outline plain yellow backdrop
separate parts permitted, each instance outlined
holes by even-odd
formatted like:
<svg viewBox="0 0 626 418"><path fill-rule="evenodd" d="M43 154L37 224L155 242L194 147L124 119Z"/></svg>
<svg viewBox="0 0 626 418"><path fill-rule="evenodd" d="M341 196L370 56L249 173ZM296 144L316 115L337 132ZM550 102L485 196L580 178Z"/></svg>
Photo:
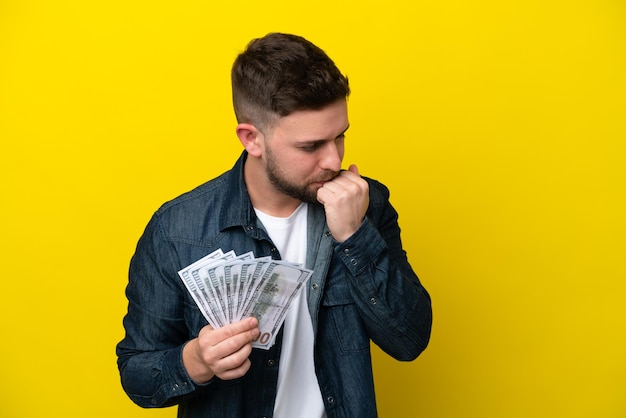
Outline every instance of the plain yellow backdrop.
<svg viewBox="0 0 626 418"><path fill-rule="evenodd" d="M626 273L625 262L626 6L621 0L522 0L342 2L239 1L234 3L187 0L176 2L157 1L1 0L0 5L0 205L2 297L0 308L0 416L8 418L46 417L174 417L175 409L143 410L131 403L120 388L114 349L122 334L127 266L137 240L152 212L162 203L231 167L240 150L230 103L229 70L233 59L251 38L273 31L298 32L324 48L350 78L352 89L346 163L357 163L362 173L381 180L391 188L409 258L434 299L434 326L430 347L413 363L397 363L375 350L374 359L380 417L616 418L626 416Z"/></svg>

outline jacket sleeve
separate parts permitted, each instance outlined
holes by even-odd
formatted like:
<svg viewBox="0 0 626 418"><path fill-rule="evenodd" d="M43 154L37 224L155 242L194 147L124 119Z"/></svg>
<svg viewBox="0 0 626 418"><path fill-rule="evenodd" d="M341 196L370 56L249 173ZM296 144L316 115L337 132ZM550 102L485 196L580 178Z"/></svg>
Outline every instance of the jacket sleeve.
<svg viewBox="0 0 626 418"><path fill-rule="evenodd" d="M170 243L165 239L159 223L158 215L155 214L139 241L130 265L129 280L126 290L128 302L128 311L123 321L125 336L116 348L122 385L127 394L134 402L143 407L158 407L174 405L197 387L187 374L182 362L182 349L189 338L184 316L184 296L180 293L183 289L176 276L177 268L175 264L176 257Z"/></svg>
<svg viewBox="0 0 626 418"><path fill-rule="evenodd" d="M367 179L370 185L370 205L364 221L355 234L345 241L334 246L335 256L341 259L344 266L349 272L350 288L366 328L373 342L385 352L398 360L408 361L414 359L425 349L429 342L432 322L432 312L430 296L423 286L409 263L401 241L398 214L389 202L389 191L385 186L371 179Z"/></svg>

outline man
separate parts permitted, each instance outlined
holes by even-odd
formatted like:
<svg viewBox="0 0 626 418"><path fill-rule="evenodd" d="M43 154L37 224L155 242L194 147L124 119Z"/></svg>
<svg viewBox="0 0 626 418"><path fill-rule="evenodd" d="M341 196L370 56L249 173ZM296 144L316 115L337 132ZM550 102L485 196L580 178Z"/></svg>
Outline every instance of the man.
<svg viewBox="0 0 626 418"><path fill-rule="evenodd" d="M148 223L131 262L127 294L129 305L124 321L126 336L116 347L123 387L133 401L146 408L179 404L179 417L275 417L284 418L319 417L377 417L370 352L370 340L397 360L412 361L427 347L431 326L431 300L409 264L402 246L396 212L388 202L389 192L381 183L360 176L356 165L341 170L347 122L348 81L323 51L299 36L275 33L252 41L235 62L232 71L233 103L238 122L236 133L245 150L231 170L162 206ZM215 329L208 325L176 272L220 248L299 263L313 271L306 288L290 307L282 330L270 350L252 348L252 342L259 336L258 319L250 317Z"/></svg>

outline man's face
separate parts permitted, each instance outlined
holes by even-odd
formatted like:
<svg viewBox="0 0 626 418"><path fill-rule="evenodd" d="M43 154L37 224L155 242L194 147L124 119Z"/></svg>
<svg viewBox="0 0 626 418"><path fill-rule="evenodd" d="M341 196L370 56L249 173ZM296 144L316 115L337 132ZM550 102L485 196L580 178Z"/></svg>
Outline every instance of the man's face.
<svg viewBox="0 0 626 418"><path fill-rule="evenodd" d="M341 100L319 110L311 110L297 111L285 117L280 118L274 123L264 141L264 152L265 172L270 182L278 192L306 202L315 202L318 188L339 174L344 153L344 137L349 125L347 115L347 105L345 100Z"/></svg>

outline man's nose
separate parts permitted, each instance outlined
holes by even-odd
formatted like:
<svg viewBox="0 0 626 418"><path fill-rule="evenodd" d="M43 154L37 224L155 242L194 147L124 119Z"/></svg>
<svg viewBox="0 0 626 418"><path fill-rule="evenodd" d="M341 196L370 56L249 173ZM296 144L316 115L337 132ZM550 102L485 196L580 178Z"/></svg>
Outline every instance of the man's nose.
<svg viewBox="0 0 626 418"><path fill-rule="evenodd" d="M343 155L343 150L338 147L334 142L329 142L325 148L323 157L320 165L322 169L329 170L336 172L340 171Z"/></svg>

